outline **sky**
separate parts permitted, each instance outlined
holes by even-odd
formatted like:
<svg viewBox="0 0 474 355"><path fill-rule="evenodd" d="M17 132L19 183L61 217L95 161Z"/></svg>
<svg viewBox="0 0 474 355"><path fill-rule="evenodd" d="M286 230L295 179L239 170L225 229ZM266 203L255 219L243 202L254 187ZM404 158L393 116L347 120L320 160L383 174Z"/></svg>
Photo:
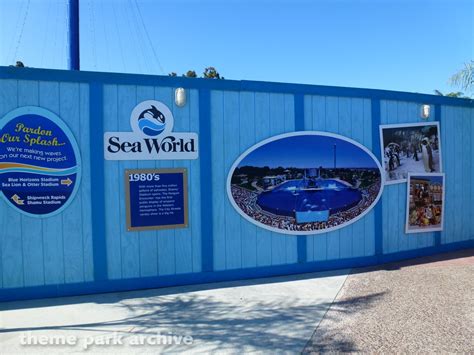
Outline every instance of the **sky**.
<svg viewBox="0 0 474 355"><path fill-rule="evenodd" d="M277 168L278 167L288 168L292 167L297 168L316 168L321 166L324 168L334 168L334 144L336 144L336 168L377 168L376 162L364 151L358 147L350 143L340 139L327 136L305 135L284 138L270 142L254 150L239 163L239 167L248 166Z"/></svg>
<svg viewBox="0 0 474 355"><path fill-rule="evenodd" d="M226 79L283 82L382 89L432 94L435 89L447 92L459 90L448 84L448 78L474 57L474 0L468 0L208 0L79 0L81 24L81 70L166 75L171 72L183 73L192 68L199 74L208 66L214 66ZM67 0L0 0L0 66L10 65L20 59L29 67L67 69Z"/></svg>

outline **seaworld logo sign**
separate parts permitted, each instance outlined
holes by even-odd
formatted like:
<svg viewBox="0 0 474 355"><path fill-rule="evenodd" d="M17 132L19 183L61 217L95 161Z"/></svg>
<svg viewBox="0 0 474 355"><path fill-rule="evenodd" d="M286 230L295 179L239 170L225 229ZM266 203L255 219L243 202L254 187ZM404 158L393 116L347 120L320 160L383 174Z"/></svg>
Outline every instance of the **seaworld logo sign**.
<svg viewBox="0 0 474 355"><path fill-rule="evenodd" d="M151 100L140 102L133 110L130 117L130 124L133 132L106 132L104 135L104 156L106 160L171 160L198 159L198 137L196 133L182 133L172 132L174 121L173 115L167 106L159 101Z"/></svg>

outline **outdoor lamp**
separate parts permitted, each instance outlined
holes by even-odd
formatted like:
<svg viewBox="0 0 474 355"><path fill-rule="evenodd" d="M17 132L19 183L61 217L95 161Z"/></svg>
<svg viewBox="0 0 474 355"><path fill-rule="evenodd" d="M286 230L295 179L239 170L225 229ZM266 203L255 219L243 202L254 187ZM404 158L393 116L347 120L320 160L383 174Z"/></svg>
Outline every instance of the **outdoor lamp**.
<svg viewBox="0 0 474 355"><path fill-rule="evenodd" d="M424 104L421 107L421 118L424 119L428 119L430 115L430 105Z"/></svg>
<svg viewBox="0 0 474 355"><path fill-rule="evenodd" d="M175 91L175 102L176 106L181 107L183 107L186 103L186 93L184 89L185 88L177 88Z"/></svg>

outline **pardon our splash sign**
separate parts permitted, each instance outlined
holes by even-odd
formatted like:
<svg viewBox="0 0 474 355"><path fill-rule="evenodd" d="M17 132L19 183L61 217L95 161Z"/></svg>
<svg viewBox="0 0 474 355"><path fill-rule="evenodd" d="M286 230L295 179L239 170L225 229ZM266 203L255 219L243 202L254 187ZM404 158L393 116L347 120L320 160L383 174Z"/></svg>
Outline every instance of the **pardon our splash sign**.
<svg viewBox="0 0 474 355"><path fill-rule="evenodd" d="M140 103L133 109L130 118L130 124L133 132L106 132L104 135L104 156L106 160L185 160L198 158L198 135L194 133L172 132L174 121L173 115L167 106L161 102L154 100L148 100Z"/></svg>
<svg viewBox="0 0 474 355"><path fill-rule="evenodd" d="M79 186L80 178L80 157L78 147L70 130L60 118L53 113L40 107L23 107L14 110L7 114L0 122L0 186L2 198L10 205L27 215L41 217L57 214L70 203Z"/></svg>

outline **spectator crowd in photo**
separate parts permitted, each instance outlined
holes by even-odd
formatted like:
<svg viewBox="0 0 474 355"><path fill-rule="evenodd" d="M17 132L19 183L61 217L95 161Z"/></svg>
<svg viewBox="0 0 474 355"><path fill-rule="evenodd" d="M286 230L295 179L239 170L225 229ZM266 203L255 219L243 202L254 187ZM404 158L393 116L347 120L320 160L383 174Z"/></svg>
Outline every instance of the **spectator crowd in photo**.
<svg viewBox="0 0 474 355"><path fill-rule="evenodd" d="M362 198L357 205L347 210L338 212L330 215L328 220L323 222L297 223L294 217L283 216L270 213L261 209L257 203L258 193L235 185L231 185L231 192L235 202L244 213L256 221L274 228L290 231L309 231L322 230L335 227L345 223L355 218L364 212L376 199L381 187L381 182L379 178L377 182L365 189L361 190Z"/></svg>

